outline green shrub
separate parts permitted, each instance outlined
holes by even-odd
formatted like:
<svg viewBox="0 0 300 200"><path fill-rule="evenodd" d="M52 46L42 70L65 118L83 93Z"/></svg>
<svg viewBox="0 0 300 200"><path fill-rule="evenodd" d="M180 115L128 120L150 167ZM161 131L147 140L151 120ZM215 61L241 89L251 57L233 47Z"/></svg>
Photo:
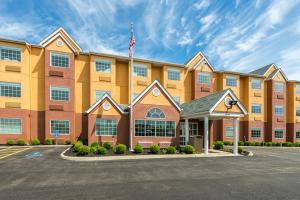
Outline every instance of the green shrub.
<svg viewBox="0 0 300 200"><path fill-rule="evenodd" d="M244 146L250 146L250 142L249 141L245 141L244 144Z"/></svg>
<svg viewBox="0 0 300 200"><path fill-rule="evenodd" d="M170 146L166 148L166 153L169 154L175 154L176 152L176 148L172 146Z"/></svg>
<svg viewBox="0 0 300 200"><path fill-rule="evenodd" d="M14 145L14 141L12 139L8 139L6 143L6 144L10 146Z"/></svg>
<svg viewBox="0 0 300 200"><path fill-rule="evenodd" d="M93 142L90 146L90 147L94 147L98 148L100 146L98 142Z"/></svg>
<svg viewBox="0 0 300 200"><path fill-rule="evenodd" d="M39 139L35 138L37 139L32 139L31 141L31 145L39 145L40 143Z"/></svg>
<svg viewBox="0 0 300 200"><path fill-rule="evenodd" d="M230 145L232 145L232 142L228 141L224 141L223 144L227 146Z"/></svg>
<svg viewBox="0 0 300 200"><path fill-rule="evenodd" d="M291 142L284 142L283 141L282 146L287 147L293 147L293 143Z"/></svg>
<svg viewBox="0 0 300 200"><path fill-rule="evenodd" d="M114 151L116 154L124 154L127 148L126 145L122 144L119 144L115 146Z"/></svg>
<svg viewBox="0 0 300 200"><path fill-rule="evenodd" d="M97 152L95 153L102 155L106 154L107 153L107 149L101 146L100 145L97 149Z"/></svg>
<svg viewBox="0 0 300 200"><path fill-rule="evenodd" d="M142 153L143 152L143 148L142 145L138 144L136 144L134 148L134 152L137 153Z"/></svg>
<svg viewBox="0 0 300 200"><path fill-rule="evenodd" d="M243 151L243 148L242 147L238 147L238 152L240 155Z"/></svg>
<svg viewBox="0 0 300 200"><path fill-rule="evenodd" d="M71 145L72 144L71 140L66 140L65 143L65 145Z"/></svg>
<svg viewBox="0 0 300 200"><path fill-rule="evenodd" d="M224 149L224 145L222 141L215 141L214 144L214 149L219 150Z"/></svg>
<svg viewBox="0 0 300 200"><path fill-rule="evenodd" d="M238 141L238 146L244 146L244 142L242 141Z"/></svg>
<svg viewBox="0 0 300 200"><path fill-rule="evenodd" d="M272 146L272 142L265 142L265 146Z"/></svg>
<svg viewBox="0 0 300 200"><path fill-rule="evenodd" d="M52 145L53 144L53 140L48 138L46 138L44 142L45 145Z"/></svg>
<svg viewBox="0 0 300 200"><path fill-rule="evenodd" d="M294 142L294 147L300 147L300 143L296 142L295 144Z"/></svg>
<svg viewBox="0 0 300 200"><path fill-rule="evenodd" d="M186 145L184 149L184 152L187 154L191 154L195 153L195 150L193 146L191 145Z"/></svg>
<svg viewBox="0 0 300 200"><path fill-rule="evenodd" d="M259 142L254 142L254 146L260 146L261 143Z"/></svg>
<svg viewBox="0 0 300 200"><path fill-rule="evenodd" d="M92 146L94 147L90 147L90 152L93 153L97 153L98 147Z"/></svg>
<svg viewBox="0 0 300 200"><path fill-rule="evenodd" d="M24 140L20 139L18 140L17 141L17 145L20 146L24 146L26 144Z"/></svg>
<svg viewBox="0 0 300 200"><path fill-rule="evenodd" d="M261 146L265 146L265 142L261 142L260 145Z"/></svg>
<svg viewBox="0 0 300 200"><path fill-rule="evenodd" d="M283 144L280 142L272 142L272 146L281 146Z"/></svg>
<svg viewBox="0 0 300 200"><path fill-rule="evenodd" d="M83 145L84 143L85 145L89 143L88 142L87 139L81 136L79 136L77 140L77 141L81 141Z"/></svg>
<svg viewBox="0 0 300 200"><path fill-rule="evenodd" d="M150 152L154 154L158 154L160 151L160 147L156 144L152 144L150 147Z"/></svg>
<svg viewBox="0 0 300 200"><path fill-rule="evenodd" d="M85 145L81 145L77 153L79 155L88 155L90 152L90 147Z"/></svg>
<svg viewBox="0 0 300 200"><path fill-rule="evenodd" d="M107 142L104 142L102 146L108 150L112 148L112 147L111 143Z"/></svg>
<svg viewBox="0 0 300 200"><path fill-rule="evenodd" d="M83 145L82 141L77 141L74 146L74 151L77 152L78 152L81 146L83 146Z"/></svg>

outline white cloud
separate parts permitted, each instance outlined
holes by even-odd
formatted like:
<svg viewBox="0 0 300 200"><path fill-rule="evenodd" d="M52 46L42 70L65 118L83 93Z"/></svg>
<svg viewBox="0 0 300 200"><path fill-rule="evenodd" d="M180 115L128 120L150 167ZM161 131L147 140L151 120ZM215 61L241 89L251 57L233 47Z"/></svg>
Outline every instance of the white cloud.
<svg viewBox="0 0 300 200"><path fill-rule="evenodd" d="M193 7L199 10L204 9L208 7L209 7L210 3L210 1L208 0L201 0L200 2L196 3L192 6L195 6Z"/></svg>
<svg viewBox="0 0 300 200"><path fill-rule="evenodd" d="M235 3L235 8L239 8L238 7L240 3L240 0L236 0Z"/></svg>
<svg viewBox="0 0 300 200"><path fill-rule="evenodd" d="M186 32L182 37L182 39L181 37L177 43L181 46L189 45L192 44L193 40L191 37L191 33L190 32Z"/></svg>
<svg viewBox="0 0 300 200"><path fill-rule="evenodd" d="M240 43L238 42L236 45L240 50L245 51L250 51L248 50L254 51L255 49L255 45L259 42L266 36L265 33L261 32L258 32L256 33L244 41Z"/></svg>
<svg viewBox="0 0 300 200"><path fill-rule="evenodd" d="M212 13L208 15L200 18L201 27L200 29L200 33L203 33L209 29L212 24L216 22L217 16L215 13Z"/></svg>

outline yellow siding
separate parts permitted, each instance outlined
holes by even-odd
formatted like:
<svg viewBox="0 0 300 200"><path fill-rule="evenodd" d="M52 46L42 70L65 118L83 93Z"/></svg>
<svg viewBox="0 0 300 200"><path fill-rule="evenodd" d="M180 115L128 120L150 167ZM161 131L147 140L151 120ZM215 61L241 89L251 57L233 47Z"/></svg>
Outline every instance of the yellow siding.
<svg viewBox="0 0 300 200"><path fill-rule="evenodd" d="M171 103L168 99L162 92L161 90L160 95L157 96L157 97L152 94L152 90L150 90L150 92L143 97L140 103L142 104L146 104L163 105L171 105Z"/></svg>
<svg viewBox="0 0 300 200"><path fill-rule="evenodd" d="M115 116L116 115L120 115L119 111L114 108L116 107L112 107L114 106L108 101L106 100L101 103L103 104L99 104L101 105L96 109L95 109L94 113L93 111L92 114L105 115L111 115ZM111 106L109 110L104 110L102 106L105 103L109 103Z"/></svg>
<svg viewBox="0 0 300 200"><path fill-rule="evenodd" d="M227 97L231 97L228 95L224 98L224 100L220 102L216 108L215 107L214 112L231 112L238 113L242 113L242 110L236 105L235 105L230 109L227 108L224 102L224 101Z"/></svg>

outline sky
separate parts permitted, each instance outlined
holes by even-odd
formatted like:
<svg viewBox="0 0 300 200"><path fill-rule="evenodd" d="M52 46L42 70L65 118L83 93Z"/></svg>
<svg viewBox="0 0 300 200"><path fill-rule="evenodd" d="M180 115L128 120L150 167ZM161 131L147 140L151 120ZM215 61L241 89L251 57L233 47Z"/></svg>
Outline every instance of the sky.
<svg viewBox="0 0 300 200"><path fill-rule="evenodd" d="M289 80L300 79L300 0L168 0L48 0L41 1L27 0L1 0L0 7L0 38L23 40L36 45L44 38L59 27L63 27L79 45L85 51L89 51L122 55L128 55L128 47L130 36L130 23L134 23L134 31L136 42L134 49L134 57L159 60L169 62L183 64L201 50L216 70L225 70L243 72L249 72L265 65L272 63L283 69Z"/></svg>

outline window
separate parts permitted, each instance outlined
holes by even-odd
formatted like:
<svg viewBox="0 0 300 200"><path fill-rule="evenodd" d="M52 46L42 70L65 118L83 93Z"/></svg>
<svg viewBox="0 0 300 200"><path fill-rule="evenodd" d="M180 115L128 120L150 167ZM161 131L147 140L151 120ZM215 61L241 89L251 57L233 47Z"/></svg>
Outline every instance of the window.
<svg viewBox="0 0 300 200"><path fill-rule="evenodd" d="M61 87L52 87L50 88L51 92L51 100L58 101L68 101L69 99L69 95L70 91L69 88Z"/></svg>
<svg viewBox="0 0 300 200"><path fill-rule="evenodd" d="M251 137L254 138L260 138L261 136L261 129L259 128L252 128L251 131Z"/></svg>
<svg viewBox="0 0 300 200"><path fill-rule="evenodd" d="M145 65L139 65L135 64L134 66L134 70L133 72L134 76L148 77L147 76L147 66Z"/></svg>
<svg viewBox="0 0 300 200"><path fill-rule="evenodd" d="M275 129L274 136L276 139L282 139L283 137L283 129Z"/></svg>
<svg viewBox="0 0 300 200"><path fill-rule="evenodd" d="M19 83L2 82L1 82L0 83L0 96L7 97L21 97L21 84Z"/></svg>
<svg viewBox="0 0 300 200"><path fill-rule="evenodd" d="M225 134L226 137L233 137L233 127L226 127Z"/></svg>
<svg viewBox="0 0 300 200"><path fill-rule="evenodd" d="M252 104L251 110L252 108L252 113L261 113L261 104Z"/></svg>
<svg viewBox="0 0 300 200"><path fill-rule="evenodd" d="M206 84L210 84L211 80L210 79L210 74L208 73L203 72L199 72L198 75L198 82L201 83Z"/></svg>
<svg viewBox="0 0 300 200"><path fill-rule="evenodd" d="M22 124L21 119L4 118L0 118L0 134L21 134L21 126Z"/></svg>
<svg viewBox="0 0 300 200"><path fill-rule="evenodd" d="M95 100L97 101L102 98L105 94L107 94L111 96L112 94L112 92L108 90L96 90L95 93Z"/></svg>
<svg viewBox="0 0 300 200"><path fill-rule="evenodd" d="M57 53L51 52L51 66L66 68L70 67L69 66L69 56L66 54L61 53Z"/></svg>
<svg viewBox="0 0 300 200"><path fill-rule="evenodd" d="M158 108L152 108L146 115L147 118L165 118L165 114Z"/></svg>
<svg viewBox="0 0 300 200"><path fill-rule="evenodd" d="M175 69L168 69L168 80L180 80L180 71Z"/></svg>
<svg viewBox="0 0 300 200"><path fill-rule="evenodd" d="M300 107L297 107L296 110L296 116L300 116Z"/></svg>
<svg viewBox="0 0 300 200"><path fill-rule="evenodd" d="M284 113L284 111L283 106L275 106L275 114L278 115L283 115Z"/></svg>
<svg viewBox="0 0 300 200"><path fill-rule="evenodd" d="M296 94L300 94L300 85L296 85Z"/></svg>
<svg viewBox="0 0 300 200"><path fill-rule="evenodd" d="M300 139L300 130L296 130L296 139Z"/></svg>
<svg viewBox="0 0 300 200"><path fill-rule="evenodd" d="M261 80L255 79L253 79L251 83L252 87L252 89L261 89Z"/></svg>
<svg viewBox="0 0 300 200"><path fill-rule="evenodd" d="M95 64L96 68L96 71L99 72L111 73L111 61L101 60L96 60Z"/></svg>
<svg viewBox="0 0 300 200"><path fill-rule="evenodd" d="M237 78L233 76L227 76L226 79L226 86L230 86L235 87L237 86Z"/></svg>
<svg viewBox="0 0 300 200"><path fill-rule="evenodd" d="M191 136L195 136L199 135L198 127L198 123L196 122L190 122L188 123L189 125L189 135ZM185 132L185 122L180 122L180 145L186 145L185 136L186 135Z"/></svg>
<svg viewBox="0 0 300 200"><path fill-rule="evenodd" d="M117 125L116 120L110 119L102 119L98 118L96 121L96 136L113 136L117 135Z"/></svg>
<svg viewBox="0 0 300 200"><path fill-rule="evenodd" d="M176 96L173 96L173 98L178 105L180 105L180 97Z"/></svg>
<svg viewBox="0 0 300 200"><path fill-rule="evenodd" d="M167 137L175 137L176 135L176 128L175 121L168 121L148 120L135 120L135 136L140 136Z"/></svg>
<svg viewBox="0 0 300 200"><path fill-rule="evenodd" d="M17 61L21 62L21 49L19 48L3 46L0 46L0 59L2 60L6 60Z"/></svg>
<svg viewBox="0 0 300 200"><path fill-rule="evenodd" d="M58 134L65 135L69 135L70 131L70 122L67 120L51 120L51 134L53 134L57 131L60 133Z"/></svg>
<svg viewBox="0 0 300 200"><path fill-rule="evenodd" d="M282 82L275 82L275 91L278 92L283 92L283 88L284 86Z"/></svg>

